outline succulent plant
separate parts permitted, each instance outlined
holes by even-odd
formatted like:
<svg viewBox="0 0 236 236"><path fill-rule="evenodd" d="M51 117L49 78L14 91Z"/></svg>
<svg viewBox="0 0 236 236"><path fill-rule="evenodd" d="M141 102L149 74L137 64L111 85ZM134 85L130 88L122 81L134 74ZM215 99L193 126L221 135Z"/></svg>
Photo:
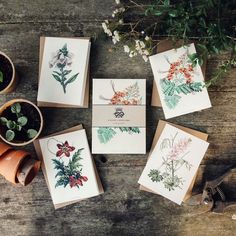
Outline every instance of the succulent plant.
<svg viewBox="0 0 236 236"><path fill-rule="evenodd" d="M5 133L6 140L11 141L15 138L16 134L16 132L26 132L29 139L29 140L33 138L37 135L38 132L34 129L25 129L25 127L28 122L28 118L24 115L21 112L21 107L20 103L14 103L11 107L11 113L15 114L16 118L16 120L12 120L8 119L5 117L0 117L0 121L2 125L6 126L7 128L6 135Z"/></svg>

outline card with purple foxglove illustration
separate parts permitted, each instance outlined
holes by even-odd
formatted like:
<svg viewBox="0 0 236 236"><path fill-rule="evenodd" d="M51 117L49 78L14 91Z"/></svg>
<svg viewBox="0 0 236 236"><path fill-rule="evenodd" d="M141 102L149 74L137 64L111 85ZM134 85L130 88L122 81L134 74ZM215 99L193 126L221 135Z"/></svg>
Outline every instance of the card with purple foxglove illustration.
<svg viewBox="0 0 236 236"><path fill-rule="evenodd" d="M142 154L146 153L146 79L93 79L93 104L92 127L92 153L109 153L113 154L117 153L136 154Z"/></svg>
<svg viewBox="0 0 236 236"><path fill-rule="evenodd" d="M40 40L39 84L37 101L39 106L64 107L88 107L88 70L90 54L90 48L91 44L89 38L75 38L41 37Z"/></svg>
<svg viewBox="0 0 236 236"><path fill-rule="evenodd" d="M146 165L139 179L138 183L149 191L159 194L180 205L184 200L192 184L201 161L206 153L209 143L202 139L180 129L171 125L166 123L159 138L150 155Z"/></svg>
<svg viewBox="0 0 236 236"><path fill-rule="evenodd" d="M205 109L210 108L211 104L207 90L205 86L203 73L201 68L197 62L197 58L195 61L197 63L192 63L190 59L196 56L196 52L194 44L192 44L181 47L177 49L173 49L163 52L157 54L149 57L152 69L154 76L154 82L159 93L153 93L154 96L159 96L164 113L166 119L186 114ZM154 97L152 100L155 101Z"/></svg>
<svg viewBox="0 0 236 236"><path fill-rule="evenodd" d="M97 173L95 165L90 152L85 131L84 129L78 130L74 129L73 131L54 135L41 139L37 142L35 142L36 151L43 161L42 167L52 198L55 208L57 208L88 198L101 194L103 191L100 180Z"/></svg>

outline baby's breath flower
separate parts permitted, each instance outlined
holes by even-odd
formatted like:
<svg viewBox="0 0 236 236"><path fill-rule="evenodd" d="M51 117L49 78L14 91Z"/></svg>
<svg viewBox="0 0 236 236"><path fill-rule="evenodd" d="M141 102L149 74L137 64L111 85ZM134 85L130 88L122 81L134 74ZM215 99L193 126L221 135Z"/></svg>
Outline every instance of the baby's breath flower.
<svg viewBox="0 0 236 236"><path fill-rule="evenodd" d="M123 19L120 19L119 22L119 24L123 24L124 23Z"/></svg>
<svg viewBox="0 0 236 236"><path fill-rule="evenodd" d="M130 51L130 49L128 45L124 45L124 52L129 53Z"/></svg>
<svg viewBox="0 0 236 236"><path fill-rule="evenodd" d="M148 61L148 57L145 55L142 56L142 57L146 63Z"/></svg>
<svg viewBox="0 0 236 236"><path fill-rule="evenodd" d="M120 4L120 0L115 0L115 1L117 5Z"/></svg>

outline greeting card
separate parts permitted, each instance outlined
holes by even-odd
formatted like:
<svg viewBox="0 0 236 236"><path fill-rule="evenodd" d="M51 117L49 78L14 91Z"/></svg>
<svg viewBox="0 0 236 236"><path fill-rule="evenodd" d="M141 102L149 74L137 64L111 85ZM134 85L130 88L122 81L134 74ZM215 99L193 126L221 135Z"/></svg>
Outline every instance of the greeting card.
<svg viewBox="0 0 236 236"><path fill-rule="evenodd" d="M93 79L93 105L92 128L92 153L125 153L134 154L138 153L143 154L146 152L146 80L142 79Z"/></svg>
<svg viewBox="0 0 236 236"><path fill-rule="evenodd" d="M67 38L45 37L40 37L40 52L39 75L39 85L37 101L39 106L68 107L88 107L88 93L89 89L88 84L89 71L88 70L90 54L90 48L91 44L89 38Z"/></svg>
<svg viewBox="0 0 236 236"><path fill-rule="evenodd" d="M204 83L204 79L201 68L197 63L194 67L189 58L192 54L196 54L196 51L193 43L177 49L170 50L151 56L150 61L152 69L154 75L155 85L156 85L166 119L189 113L201 110L212 107L207 90Z"/></svg>
<svg viewBox="0 0 236 236"><path fill-rule="evenodd" d="M166 122L160 121L153 143L153 146L147 163L138 182L141 186L141 189L159 194L180 205L191 193L196 174L201 161L204 156L209 144L206 141L207 135L197 131L194 131L190 129L178 126L174 126Z"/></svg>
<svg viewBox="0 0 236 236"><path fill-rule="evenodd" d="M39 140L34 143L38 156L43 160L42 169L52 197L53 203L56 209L72 203L101 194L103 190L95 165L90 152L85 131L81 126L77 127L74 127L63 132Z"/></svg>

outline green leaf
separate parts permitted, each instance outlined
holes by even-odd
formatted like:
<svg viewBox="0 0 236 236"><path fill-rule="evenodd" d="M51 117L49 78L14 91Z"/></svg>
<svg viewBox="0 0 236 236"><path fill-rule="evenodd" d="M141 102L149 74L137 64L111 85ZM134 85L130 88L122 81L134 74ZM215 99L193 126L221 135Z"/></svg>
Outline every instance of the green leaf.
<svg viewBox="0 0 236 236"><path fill-rule="evenodd" d="M20 125L16 125L16 129L17 131L21 131L22 127Z"/></svg>
<svg viewBox="0 0 236 236"><path fill-rule="evenodd" d="M8 120L6 124L7 128L10 129L15 129L16 125L16 122L14 121Z"/></svg>
<svg viewBox="0 0 236 236"><path fill-rule="evenodd" d="M60 82L61 82L61 79L58 75L52 74L55 79Z"/></svg>
<svg viewBox="0 0 236 236"><path fill-rule="evenodd" d="M53 71L53 73L57 74L59 76L63 75L62 74L56 71Z"/></svg>
<svg viewBox="0 0 236 236"><path fill-rule="evenodd" d="M3 81L3 77L4 79L2 71L0 71L0 83L4 82Z"/></svg>
<svg viewBox="0 0 236 236"><path fill-rule="evenodd" d="M162 15L162 11L158 10L155 10L154 15L157 16L161 16Z"/></svg>
<svg viewBox="0 0 236 236"><path fill-rule="evenodd" d="M178 15L178 11L176 10L172 10L169 12L169 16L173 17L177 17Z"/></svg>
<svg viewBox="0 0 236 236"><path fill-rule="evenodd" d="M8 121L7 118L3 117L1 117L0 120L2 125L6 125Z"/></svg>
<svg viewBox="0 0 236 236"><path fill-rule="evenodd" d="M170 0L164 0L163 4L164 2L164 6L169 6L170 4Z"/></svg>
<svg viewBox="0 0 236 236"><path fill-rule="evenodd" d="M69 74L69 72L70 74L72 70L64 70L63 73L64 76Z"/></svg>
<svg viewBox="0 0 236 236"><path fill-rule="evenodd" d="M6 138L8 141L12 141L14 139L15 135L14 131L10 130L7 130L6 133Z"/></svg>
<svg viewBox="0 0 236 236"><path fill-rule="evenodd" d="M74 75L66 81L65 85L66 85L75 81L79 73L78 73Z"/></svg>
<svg viewBox="0 0 236 236"><path fill-rule="evenodd" d="M18 103L14 103L11 107L11 112L14 113L20 113L21 109L21 105Z"/></svg>
<svg viewBox="0 0 236 236"><path fill-rule="evenodd" d="M34 129L28 129L27 131L27 135L29 139L33 139L37 134L38 132Z"/></svg>
<svg viewBox="0 0 236 236"><path fill-rule="evenodd" d="M17 123L21 126L25 126L26 125L28 121L27 117L23 116L21 117L20 117L17 119Z"/></svg>

